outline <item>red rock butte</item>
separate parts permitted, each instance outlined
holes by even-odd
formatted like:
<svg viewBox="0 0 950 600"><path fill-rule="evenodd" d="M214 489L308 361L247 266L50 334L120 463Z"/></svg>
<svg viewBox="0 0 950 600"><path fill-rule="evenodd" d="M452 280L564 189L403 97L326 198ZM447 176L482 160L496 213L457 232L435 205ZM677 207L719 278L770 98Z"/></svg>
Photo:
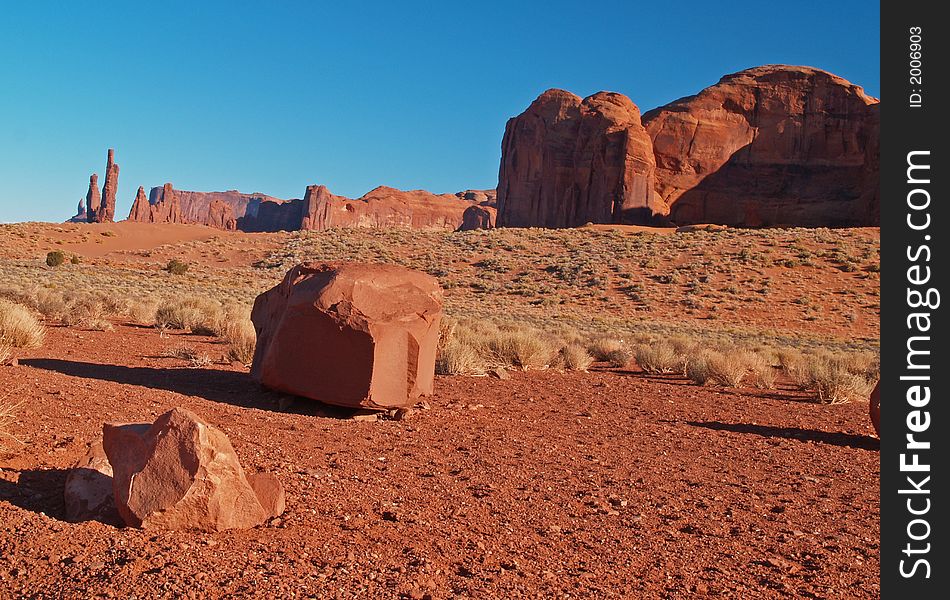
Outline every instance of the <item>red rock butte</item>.
<svg viewBox="0 0 950 600"><path fill-rule="evenodd" d="M563 90L547 90L522 114L508 121L504 137L498 187L498 226L564 227L593 223L658 224L714 223L739 226L787 225L804 226L867 226L879 224L879 101L844 79L815 68L769 64L728 75L696 95L683 98L640 115L636 105L620 94L601 92L584 99Z"/></svg>
<svg viewBox="0 0 950 600"><path fill-rule="evenodd" d="M309 185L302 199L285 200L259 193L247 194L232 190L225 192L199 192L175 190L171 183L153 189L146 198L144 188L140 188L129 215L129 221L160 223L195 223L223 229L256 232L322 230L335 227L350 228L389 228L394 227L456 229L463 226L465 210L480 203L493 201L494 191L468 191L455 194L435 194L422 190L404 191L381 185L356 200L333 194L323 185Z"/></svg>

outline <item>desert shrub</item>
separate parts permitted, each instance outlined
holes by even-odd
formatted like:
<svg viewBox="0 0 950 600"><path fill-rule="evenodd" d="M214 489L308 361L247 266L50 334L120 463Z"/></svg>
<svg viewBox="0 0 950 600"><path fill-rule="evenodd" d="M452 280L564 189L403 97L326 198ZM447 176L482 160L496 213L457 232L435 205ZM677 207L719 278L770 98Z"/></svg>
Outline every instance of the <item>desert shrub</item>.
<svg viewBox="0 0 950 600"><path fill-rule="evenodd" d="M234 361L238 361L246 365L250 364L253 360L256 344L256 332L253 324L248 318L232 320L229 320L224 328L222 337L228 344L228 359Z"/></svg>
<svg viewBox="0 0 950 600"><path fill-rule="evenodd" d="M163 269L174 275L182 275L186 273L189 268L189 264L185 262L181 261L177 259L171 259Z"/></svg>
<svg viewBox="0 0 950 600"><path fill-rule="evenodd" d="M70 259L70 263L74 265L82 264L81 263L81 261L80 257L76 255L72 255Z"/></svg>
<svg viewBox="0 0 950 600"><path fill-rule="evenodd" d="M227 319L223 309L218 302L205 298L191 297L178 300L167 300L159 304L155 314L155 325L161 328L169 328L187 330L197 334L217 336L222 334Z"/></svg>
<svg viewBox="0 0 950 600"><path fill-rule="evenodd" d="M600 336L591 340L588 344L588 351L596 360L609 363L613 367L620 368L626 366L633 357L633 353L625 342L621 339L608 336Z"/></svg>
<svg viewBox="0 0 950 600"><path fill-rule="evenodd" d="M484 357L477 347L463 340L453 338L440 346L436 361L436 373L443 375L483 375L489 370Z"/></svg>
<svg viewBox="0 0 950 600"><path fill-rule="evenodd" d="M808 362L806 358L800 351L793 349L783 349L778 351L778 359L781 367L797 389L802 390L807 390L811 383L808 367Z"/></svg>
<svg viewBox="0 0 950 600"><path fill-rule="evenodd" d="M743 356L750 372L752 385L756 388L770 390L775 389L776 385L776 374L771 361L767 356L760 352L746 351Z"/></svg>
<svg viewBox="0 0 950 600"><path fill-rule="evenodd" d="M637 363L645 372L657 374L684 373L685 357L674 350L672 346L663 342L636 345L634 352Z"/></svg>
<svg viewBox="0 0 950 600"><path fill-rule="evenodd" d="M45 328L25 306L0 298L0 337L10 346L17 348L36 348L42 345L45 335Z"/></svg>
<svg viewBox="0 0 950 600"><path fill-rule="evenodd" d="M485 356L484 343L482 331L485 327L474 322L460 321L445 317L440 324L440 336L436 362L436 373L443 375L484 375L490 368Z"/></svg>
<svg viewBox="0 0 950 600"><path fill-rule="evenodd" d="M524 370L541 369L549 367L558 355L559 347L549 336L538 330L530 328L512 328L505 330L499 329L496 334L488 337L486 346L491 357L501 366L512 366L519 367Z"/></svg>
<svg viewBox="0 0 950 600"><path fill-rule="evenodd" d="M46 264L51 267L57 267L63 264L66 260L66 256L64 252L59 250L48 252L46 258Z"/></svg>
<svg viewBox="0 0 950 600"><path fill-rule="evenodd" d="M705 385L711 378L708 360L708 351L698 349L686 356L685 371L686 377L699 385Z"/></svg>
<svg viewBox="0 0 950 600"><path fill-rule="evenodd" d="M740 387L749 370L745 353L727 350L722 352L712 351L707 355L707 365L709 372L709 379L719 385L730 387Z"/></svg>
<svg viewBox="0 0 950 600"><path fill-rule="evenodd" d="M816 355L808 364L809 388L816 392L818 401L822 403L835 404L848 402L854 399L860 399L867 398L871 391L874 381L870 381L862 374L852 372L849 368L848 362L840 357L824 355Z"/></svg>
<svg viewBox="0 0 950 600"><path fill-rule="evenodd" d="M4 364L12 355L12 349L10 345L6 342L4 338L0 337L0 365Z"/></svg>
<svg viewBox="0 0 950 600"><path fill-rule="evenodd" d="M562 347L560 351L561 362L564 368L568 370L587 371L594 359L583 345L575 342L571 342Z"/></svg>

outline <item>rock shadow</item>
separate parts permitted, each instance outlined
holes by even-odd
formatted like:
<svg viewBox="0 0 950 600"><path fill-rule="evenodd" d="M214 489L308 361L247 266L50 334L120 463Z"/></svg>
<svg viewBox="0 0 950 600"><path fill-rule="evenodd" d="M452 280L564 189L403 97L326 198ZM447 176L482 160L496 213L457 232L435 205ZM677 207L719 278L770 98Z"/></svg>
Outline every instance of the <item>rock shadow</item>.
<svg viewBox="0 0 950 600"><path fill-rule="evenodd" d="M871 436L833 432L793 427L778 427L752 424L732 423L726 423L715 421L702 422L694 421L686 421L687 425L721 431L727 431L736 433L751 434L772 438L795 439L801 441L809 441L837 446L868 450L880 450L880 440Z"/></svg>
<svg viewBox="0 0 950 600"><path fill-rule="evenodd" d="M234 371L204 368L173 368L135 367L58 359L32 358L20 360L19 364L81 378L93 379L168 391L240 407L292 413L301 415L348 419L364 411L328 405L317 401L271 391L263 388L251 378L249 373Z"/></svg>
<svg viewBox="0 0 950 600"><path fill-rule="evenodd" d="M11 482L0 478L0 501L7 501L20 508L36 513L42 513L52 518L66 522L64 493L65 481L70 469L37 469L17 470L5 469L6 472L19 472L18 482Z"/></svg>

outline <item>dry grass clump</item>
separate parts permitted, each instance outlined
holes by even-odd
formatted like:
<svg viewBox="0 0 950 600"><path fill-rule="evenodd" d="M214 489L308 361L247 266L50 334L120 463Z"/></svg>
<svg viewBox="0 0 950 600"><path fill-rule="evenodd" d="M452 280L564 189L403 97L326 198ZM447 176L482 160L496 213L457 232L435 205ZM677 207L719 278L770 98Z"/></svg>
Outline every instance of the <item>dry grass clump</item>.
<svg viewBox="0 0 950 600"><path fill-rule="evenodd" d="M213 362L211 358L186 345L180 345L173 348L167 349L163 352L163 356L188 361L190 367L194 368L208 366Z"/></svg>
<svg viewBox="0 0 950 600"><path fill-rule="evenodd" d="M563 367L568 370L587 371L595 359L590 354L584 345L576 342L569 342L560 349L560 356Z"/></svg>
<svg viewBox="0 0 950 600"><path fill-rule="evenodd" d="M36 348L42 345L45 335L45 328L25 306L0 298L0 336L8 346L19 348Z"/></svg>
<svg viewBox="0 0 950 600"><path fill-rule="evenodd" d="M637 345L633 351L638 365L648 373L657 374L684 373L687 360L685 356L677 352L672 345L662 342L649 343Z"/></svg>
<svg viewBox="0 0 950 600"><path fill-rule="evenodd" d="M249 365L253 360L256 344L256 331L252 322L246 318L226 322L222 336L222 338L229 344L227 358L232 361L238 361L245 365Z"/></svg>
<svg viewBox="0 0 950 600"><path fill-rule="evenodd" d="M547 368L553 364L558 357L560 346L555 339L539 330L528 327L512 325L498 329L493 335L485 336L485 346L492 360L499 366L505 367L512 366L527 370L538 370Z"/></svg>
<svg viewBox="0 0 950 600"><path fill-rule="evenodd" d="M227 317L223 308L219 302L207 298L193 297L167 300L159 304L155 314L155 326L164 329L169 328L174 329L189 330L195 334L218 336L223 332Z"/></svg>
<svg viewBox="0 0 950 600"><path fill-rule="evenodd" d="M495 368L519 368L523 370L536 370L559 366L571 369L586 369L590 364L590 356L584 357L585 352L579 352L571 343L566 344L556 336L533 327L520 324L506 323L501 324L472 320L455 320L447 317L441 324L440 341L436 363L436 372L445 375L483 375Z"/></svg>
<svg viewBox="0 0 950 600"><path fill-rule="evenodd" d="M869 379L863 370L868 367L861 359L855 360L851 357L838 355L820 354L815 356L808 364L808 370L809 388L815 390L819 403L835 404L844 403L856 399L866 399L869 395L877 378Z"/></svg>
<svg viewBox="0 0 950 600"><path fill-rule="evenodd" d="M12 354L12 349L10 345L0 336L0 365L4 364L11 358Z"/></svg>
<svg viewBox="0 0 950 600"><path fill-rule="evenodd" d="M608 336L601 336L593 339L589 342L587 348L590 354L598 361L609 363L613 367L620 368L626 366L633 358L633 353L624 340Z"/></svg>
<svg viewBox="0 0 950 600"><path fill-rule="evenodd" d="M751 384L758 389L772 390L776 388L776 374L771 359L762 351L744 351L742 354L748 368L751 379Z"/></svg>
<svg viewBox="0 0 950 600"><path fill-rule="evenodd" d="M697 349L686 356L685 371L686 377L699 385L705 385L709 381L711 377L708 359L709 351L704 349Z"/></svg>
<svg viewBox="0 0 950 600"><path fill-rule="evenodd" d="M878 354L869 352L853 353L840 353L820 352L807 354L794 350L783 350L778 353L780 365L798 390L815 392L817 402L834 404L867 398L874 384L880 377L880 360Z"/></svg>
<svg viewBox="0 0 950 600"><path fill-rule="evenodd" d="M748 356L746 352L726 351L710 351L705 358L710 380L719 385L727 387L740 387L749 372Z"/></svg>

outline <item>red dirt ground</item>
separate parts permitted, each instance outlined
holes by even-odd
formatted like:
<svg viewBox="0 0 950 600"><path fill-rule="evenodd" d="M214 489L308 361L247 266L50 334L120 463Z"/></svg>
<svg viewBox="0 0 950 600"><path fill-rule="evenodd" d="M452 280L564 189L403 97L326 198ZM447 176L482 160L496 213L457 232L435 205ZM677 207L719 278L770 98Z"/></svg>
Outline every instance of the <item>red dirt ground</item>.
<svg viewBox="0 0 950 600"><path fill-rule="evenodd" d="M196 369L162 353L183 343L217 360L225 347L209 338L120 325L113 332L92 332L51 326L42 349L21 354L19 366L0 366L0 391L21 404L19 422L9 430L26 444L0 443L0 597L148 597L486 598L553 597L681 598L707 594L738 598L764 597L863 598L879 596L878 444L869 424L866 404L820 405L804 402L793 393L701 388L681 380L620 371L513 373L510 380L439 377L428 409L414 411L403 421L365 421L298 403L280 412L277 395L257 389L243 368L217 363ZM247 471L274 471L287 489L287 513L259 528L219 533L153 532L63 521L62 488L66 471L100 433L103 421L148 421L177 405L189 408L227 432Z"/></svg>

